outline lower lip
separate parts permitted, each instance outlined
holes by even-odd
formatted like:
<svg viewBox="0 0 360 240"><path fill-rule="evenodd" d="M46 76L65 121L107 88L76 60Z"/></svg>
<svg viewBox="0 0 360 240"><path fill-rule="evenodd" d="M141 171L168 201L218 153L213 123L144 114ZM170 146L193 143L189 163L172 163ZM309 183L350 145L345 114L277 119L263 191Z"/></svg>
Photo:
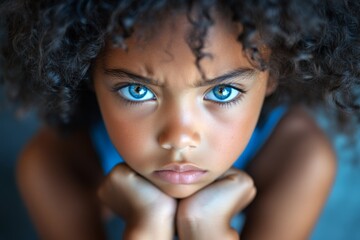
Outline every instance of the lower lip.
<svg viewBox="0 0 360 240"><path fill-rule="evenodd" d="M165 181L172 184L192 184L197 182L200 178L206 174L206 171L199 171L195 170L191 171L180 172L168 170L164 170L162 171L156 171L155 174L157 176L164 181Z"/></svg>

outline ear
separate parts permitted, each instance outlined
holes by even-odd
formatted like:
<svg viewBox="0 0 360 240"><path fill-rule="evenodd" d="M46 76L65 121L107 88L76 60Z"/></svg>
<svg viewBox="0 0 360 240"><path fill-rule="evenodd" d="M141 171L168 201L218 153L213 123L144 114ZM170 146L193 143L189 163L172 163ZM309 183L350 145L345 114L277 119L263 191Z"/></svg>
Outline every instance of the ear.
<svg viewBox="0 0 360 240"><path fill-rule="evenodd" d="M269 76L269 78L267 82L266 95L266 97L271 95L277 88L278 84L278 80L273 77L274 76Z"/></svg>

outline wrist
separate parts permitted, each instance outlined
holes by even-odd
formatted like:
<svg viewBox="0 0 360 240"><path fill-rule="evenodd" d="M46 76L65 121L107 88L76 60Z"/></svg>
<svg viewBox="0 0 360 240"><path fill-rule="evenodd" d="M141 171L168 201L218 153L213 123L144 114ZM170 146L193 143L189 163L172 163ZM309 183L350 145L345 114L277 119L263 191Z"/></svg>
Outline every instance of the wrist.
<svg viewBox="0 0 360 240"><path fill-rule="evenodd" d="M216 221L205 219L188 218L182 219L177 221L177 229L180 239L193 240L210 240L214 239L215 240L219 239L230 240L240 240L239 235L236 230L231 227L229 222L216 220Z"/></svg>
<svg viewBox="0 0 360 240"><path fill-rule="evenodd" d="M130 240L142 240L142 239L146 240L150 239L169 240L174 236L174 218L153 215L153 216L149 215L145 216L143 216L134 218L126 221L126 225L124 234L123 239Z"/></svg>

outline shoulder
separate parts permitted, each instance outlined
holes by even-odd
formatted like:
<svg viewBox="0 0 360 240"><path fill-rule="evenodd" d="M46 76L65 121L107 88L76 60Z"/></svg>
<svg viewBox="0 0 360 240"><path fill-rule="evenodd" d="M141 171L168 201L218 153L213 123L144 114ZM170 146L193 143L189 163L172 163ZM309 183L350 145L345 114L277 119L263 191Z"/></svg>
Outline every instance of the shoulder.
<svg viewBox="0 0 360 240"><path fill-rule="evenodd" d="M17 169L17 180L20 192L34 224L40 236L45 239L102 239L102 231L100 221L100 215L96 191L98 185L101 180L102 173L88 137L85 132L78 132L65 137L60 136L57 131L53 129L44 127L38 131L25 147L19 157Z"/></svg>
<svg viewBox="0 0 360 240"><path fill-rule="evenodd" d="M65 139L62 138L57 131L51 128L47 127L41 127L32 137L27 143L24 147L21 153L19 158L20 162L25 161L42 161L39 159L43 159L60 158L65 157L68 152L66 148Z"/></svg>
<svg viewBox="0 0 360 240"><path fill-rule="evenodd" d="M249 236L256 236L255 239L261 239L267 236L273 239L307 239L324 205L333 183L336 171L336 155L329 139L310 114L302 107L291 108L278 124L270 138L256 157L249 165L248 172L253 178L258 193L248 212L247 226L244 235ZM262 229L261 233L255 230Z"/></svg>
<svg viewBox="0 0 360 240"><path fill-rule="evenodd" d="M323 177L325 181L331 181L334 177L336 169L336 155L331 142L324 131L320 128L313 117L309 114L307 110L299 106L290 109L280 121L271 136L249 168L251 170L263 172L264 169L276 171L286 166L293 165L301 168L303 174L314 171L317 178ZM270 162L268 159L272 159Z"/></svg>
<svg viewBox="0 0 360 240"><path fill-rule="evenodd" d="M49 164L60 158L63 162L75 157L80 152L85 152L83 151L86 146L87 137L85 133L77 133L66 135L62 135L56 130L52 128L48 127L41 127L38 131L28 142L23 149L19 157L20 164L31 162L32 165L36 165L41 162L45 160Z"/></svg>
<svg viewBox="0 0 360 240"><path fill-rule="evenodd" d="M292 164L299 167L303 176L307 176L318 182L318 186L327 189L331 186L336 172L336 155L331 141L323 130L319 126L313 117L302 107L296 107L287 114L280 125L277 133L273 138L278 138L278 142L283 142L286 147L284 147L285 153L289 153L289 159L293 159Z"/></svg>
<svg viewBox="0 0 360 240"><path fill-rule="evenodd" d="M332 180L335 174L336 168L336 155L331 141L323 130L319 126L313 117L302 107L295 107L286 114L282 122L280 122L278 130L273 137L277 142L283 142L283 150L295 159L301 160L299 164L305 168L304 170L315 171L318 177L322 177L328 180Z"/></svg>
<svg viewBox="0 0 360 240"><path fill-rule="evenodd" d="M66 146L65 141L60 137L56 131L50 128L44 127L39 130L27 143L22 150L19 156L18 161L17 168L18 178L20 182L24 182L23 179L27 179L30 174L36 176L40 173L44 171L50 170L52 165L56 162L57 159L63 159L67 160L68 151L65 146Z"/></svg>
<svg viewBox="0 0 360 240"><path fill-rule="evenodd" d="M17 178L19 186L21 190L30 189L34 187L38 188L46 185L46 180L55 180L60 179L64 176L71 177L68 175L77 173L82 174L84 168L86 171L90 171L97 172L97 159L96 154L92 148L91 142L86 132L78 132L67 136L63 136L56 130L49 127L43 127L30 139L21 152L18 159L17 168ZM84 167L86 164L87 168Z"/></svg>

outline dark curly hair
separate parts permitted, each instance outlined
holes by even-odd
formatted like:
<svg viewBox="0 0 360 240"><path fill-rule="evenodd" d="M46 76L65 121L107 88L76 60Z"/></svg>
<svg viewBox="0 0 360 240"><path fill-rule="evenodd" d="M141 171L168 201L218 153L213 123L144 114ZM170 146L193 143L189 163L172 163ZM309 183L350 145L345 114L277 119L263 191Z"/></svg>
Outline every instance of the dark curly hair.
<svg viewBox="0 0 360 240"><path fill-rule="evenodd" d="M144 29L151 28L161 21L161 17L174 11L185 11L193 27L186 40L197 59L195 63L199 68L199 61L207 54L203 52L204 38L208 29L213 23L211 9L216 5L220 11L231 16L233 21L241 23L243 30L238 39L251 62L260 70L269 70L272 77L278 81L278 89L266 102L277 102L317 104L331 101L337 105L339 114L351 112L358 114L360 55L359 15L360 3L355 0L331 0L325 1L307 0L198 0L77 0L7 0L0 5L1 27L0 81L4 84L10 97L25 107L36 107L40 114L49 124L67 128L82 126L87 126L99 116L99 112L94 94L91 88L91 74L92 64L104 47L106 40L111 39L117 46L126 48L125 41L133 32L134 25L140 25ZM270 59L262 56L261 46L266 46L271 52Z"/></svg>

